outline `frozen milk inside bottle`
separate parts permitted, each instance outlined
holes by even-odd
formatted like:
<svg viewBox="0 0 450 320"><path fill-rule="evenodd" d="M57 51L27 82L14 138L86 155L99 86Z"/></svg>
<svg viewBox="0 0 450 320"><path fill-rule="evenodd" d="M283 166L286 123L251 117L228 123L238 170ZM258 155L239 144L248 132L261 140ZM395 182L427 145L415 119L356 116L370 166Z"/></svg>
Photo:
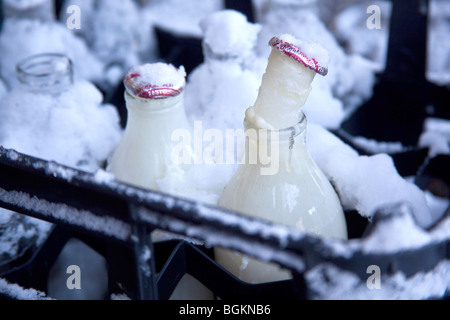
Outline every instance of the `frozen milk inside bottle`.
<svg viewBox="0 0 450 320"><path fill-rule="evenodd" d="M316 74L327 75L327 69L322 63L327 57L327 52L318 45L305 43L287 35L271 38L270 45L273 47L255 105L246 110L245 125L247 140L245 161L225 188L218 205L242 214L267 220L302 230L316 236L340 239L347 239L346 223L340 200L331 184L312 159L306 147L307 118L301 111L311 89L312 82ZM215 248L216 261L240 279L252 283L268 282L288 279L292 276L288 270L281 269L278 265L260 261L242 254L221 248Z"/></svg>
<svg viewBox="0 0 450 320"><path fill-rule="evenodd" d="M131 69L125 77L125 98L127 110L127 122L123 138L109 161L108 170L114 173L117 179L135 186L150 189L157 190L157 180L162 178L168 170L174 167L171 155L173 144L171 140L172 134L176 129L184 129L189 130L190 126L185 113L184 106L185 71L183 67L177 68L169 64L160 63L142 65Z"/></svg>
<svg viewBox="0 0 450 320"><path fill-rule="evenodd" d="M172 140L172 133L179 129L191 130L184 108L185 71L183 67L177 68L171 64L161 63L149 63L131 69L125 77L125 98L128 114L126 128L121 141L109 161L108 170L114 174L117 180L124 182L137 187L159 191L157 181L165 176L171 170L183 170L183 164L175 163L172 154L175 144ZM181 279L171 299L212 299L212 293L194 278L187 274ZM157 230L151 235L154 242L172 239L172 235ZM189 152L188 145L185 151Z"/></svg>

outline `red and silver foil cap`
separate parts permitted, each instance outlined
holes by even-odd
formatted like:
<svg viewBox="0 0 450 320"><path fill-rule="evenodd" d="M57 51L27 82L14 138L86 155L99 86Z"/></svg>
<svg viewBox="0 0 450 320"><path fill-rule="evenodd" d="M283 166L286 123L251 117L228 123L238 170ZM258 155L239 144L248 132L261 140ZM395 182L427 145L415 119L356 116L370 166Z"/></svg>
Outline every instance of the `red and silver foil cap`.
<svg viewBox="0 0 450 320"><path fill-rule="evenodd" d="M177 96L183 92L186 82L185 80L186 74L184 67L177 68L172 65L163 63L156 63L152 64L148 64L133 68L125 75L124 83L126 91L133 96L145 99L164 99Z"/></svg>
<svg viewBox="0 0 450 320"><path fill-rule="evenodd" d="M328 67L320 63L316 58L308 56L301 48L293 43L283 40L278 37L273 37L269 42L270 46L276 49L285 55L300 63L309 69L325 77L328 73Z"/></svg>

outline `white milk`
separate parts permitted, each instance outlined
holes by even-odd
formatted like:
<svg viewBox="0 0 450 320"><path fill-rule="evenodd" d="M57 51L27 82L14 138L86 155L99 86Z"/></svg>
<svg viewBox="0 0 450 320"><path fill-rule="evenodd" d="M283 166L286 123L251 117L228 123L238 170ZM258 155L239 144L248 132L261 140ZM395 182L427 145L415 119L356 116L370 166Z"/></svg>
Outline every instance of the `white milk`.
<svg viewBox="0 0 450 320"><path fill-rule="evenodd" d="M184 70L178 72L173 66L161 63L141 66L130 71L125 80L125 98L128 116L125 132L121 141L109 162L108 170L114 173L118 180L139 187L156 190L157 188L156 181L164 176L167 170L174 166L171 159L172 143L171 138L172 132L178 129L184 129L189 130L189 125L184 108L184 95L185 75ZM172 77L166 77L168 72Z"/></svg>
<svg viewBox="0 0 450 320"><path fill-rule="evenodd" d="M108 169L113 172L118 180L140 187L156 190L157 188L156 181L164 176L166 171L173 166L171 157L172 145L171 136L173 131L182 128L189 129L189 124L184 112L184 93L181 93L177 96L164 99L145 99L133 96L126 91L125 96L128 113L127 125L122 139L115 152L110 160Z"/></svg>
<svg viewBox="0 0 450 320"><path fill-rule="evenodd" d="M305 140L307 123L301 109L307 98L316 72L307 68L302 64L287 56L280 47L274 46L255 106L247 109L245 125L247 134L246 160L226 187L219 201L219 206L250 216L267 220L303 230L317 236L347 239L347 230L344 214L338 196L328 180L311 158L307 149ZM267 282L287 279L291 277L290 272L280 269L277 265L259 261L228 250L215 248L216 261L242 280L253 283Z"/></svg>
<svg viewBox="0 0 450 320"><path fill-rule="evenodd" d="M183 170L182 166L174 163L171 155L174 145L171 139L173 131L181 129L191 130L184 110L184 98L185 74L184 69L177 69L170 65L161 63L154 63L141 66L131 70L125 79L125 97L128 114L126 129L122 139L110 160L108 170L115 174L117 180L139 187L147 189L157 190L157 180L163 178L169 170ZM213 294L193 277L186 274L181 280L173 294L171 299L213 299ZM170 239L171 235L157 230L152 233L153 242Z"/></svg>

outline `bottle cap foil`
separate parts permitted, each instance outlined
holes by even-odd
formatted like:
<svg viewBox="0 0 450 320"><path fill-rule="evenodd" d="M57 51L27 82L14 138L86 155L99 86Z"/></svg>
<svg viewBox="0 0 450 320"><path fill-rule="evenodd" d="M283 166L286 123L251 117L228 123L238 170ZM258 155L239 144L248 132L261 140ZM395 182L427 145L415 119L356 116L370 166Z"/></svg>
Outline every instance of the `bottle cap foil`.
<svg viewBox="0 0 450 320"><path fill-rule="evenodd" d="M155 63L153 64L148 64L133 68L129 71L125 77L124 84L127 91L131 95L145 99L163 99L177 96L184 90L186 73L184 67L177 68L172 65L163 63Z"/></svg>
<svg viewBox="0 0 450 320"><path fill-rule="evenodd" d="M282 39L279 37L274 37L269 41L269 45L289 57L300 63L309 69L323 76L328 75L328 67L322 64L313 57L311 55L307 55L299 46L295 44Z"/></svg>

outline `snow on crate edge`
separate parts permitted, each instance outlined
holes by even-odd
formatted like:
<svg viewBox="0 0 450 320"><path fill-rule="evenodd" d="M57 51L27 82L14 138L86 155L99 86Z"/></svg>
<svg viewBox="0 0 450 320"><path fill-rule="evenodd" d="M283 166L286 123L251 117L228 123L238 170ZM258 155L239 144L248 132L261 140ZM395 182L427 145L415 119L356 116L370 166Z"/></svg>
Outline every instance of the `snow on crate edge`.
<svg viewBox="0 0 450 320"><path fill-rule="evenodd" d="M25 289L19 285L10 283L4 279L0 278L0 294L18 300L55 300L52 298L48 297L45 293L38 291L34 289Z"/></svg>
<svg viewBox="0 0 450 320"><path fill-rule="evenodd" d="M242 224L239 215L225 215L221 212L213 209L200 203L197 203L196 208L198 213L201 215L220 222L224 225L235 226L239 226L244 231L249 234L259 234L265 238L269 238L273 237L279 240L282 247L285 247L288 243L290 235L294 237L297 242L306 235L303 231L298 230L282 225L273 223L269 223L266 225L261 226L261 222L259 220L249 221L245 224Z"/></svg>
<svg viewBox="0 0 450 320"><path fill-rule="evenodd" d="M449 275L450 261L444 259L431 270L427 272L419 272L408 278L400 271L390 274L381 274L380 285L376 290L369 288L370 280L363 281L355 274L349 271L341 269L334 265L329 263L321 264L308 271L305 275L305 279L310 290L312 292L311 299L316 300L409 300L434 299L443 297L450 288L450 279Z"/></svg>
<svg viewBox="0 0 450 320"><path fill-rule="evenodd" d="M52 217L66 222L73 225L76 225L117 238L121 240L127 240L131 233L130 226L123 222L109 217L99 217L85 210L79 210L70 207L64 204L56 203L52 203L36 197L30 197L29 194L17 191L8 191L0 188L0 197L4 202L21 207L28 210L33 210L42 214L48 217Z"/></svg>
<svg viewBox="0 0 450 320"><path fill-rule="evenodd" d="M421 227L429 227L433 222L430 209L427 204L424 192L417 187L400 176L391 157L386 154L382 153L371 156L361 156L352 148L323 127L310 123L308 127L308 141L309 149L313 158L325 174L335 186L343 205L356 209L361 215L371 218L378 208L385 205L402 201L411 203L413 210L413 215Z"/></svg>
<svg viewBox="0 0 450 320"><path fill-rule="evenodd" d="M381 219L375 223L374 230L367 238L363 238L360 243L362 247L361 248L364 253L393 253L403 251L412 250L423 247L433 242L431 234L417 225L412 214L411 208L405 204L400 204L394 208L392 215L386 218Z"/></svg>
<svg viewBox="0 0 450 320"><path fill-rule="evenodd" d="M78 170L53 161L49 161L42 159L36 159L31 164L32 168L38 170L43 170L47 175L51 175L56 178L60 178L65 180L69 182L78 174ZM0 152L6 155L6 158L14 162L25 162L27 155L21 153L13 149L7 149L0 145Z"/></svg>
<svg viewBox="0 0 450 320"><path fill-rule="evenodd" d="M249 242L234 238L227 237L227 234L208 227L200 226L191 226L186 229L187 235L195 238L199 237L204 238L207 244L216 247L221 247L233 250L236 250L260 260L270 262L277 263L292 270L296 270L298 272L304 272L306 265L303 256L285 253L283 250L267 250L267 248L264 244L257 242Z"/></svg>

